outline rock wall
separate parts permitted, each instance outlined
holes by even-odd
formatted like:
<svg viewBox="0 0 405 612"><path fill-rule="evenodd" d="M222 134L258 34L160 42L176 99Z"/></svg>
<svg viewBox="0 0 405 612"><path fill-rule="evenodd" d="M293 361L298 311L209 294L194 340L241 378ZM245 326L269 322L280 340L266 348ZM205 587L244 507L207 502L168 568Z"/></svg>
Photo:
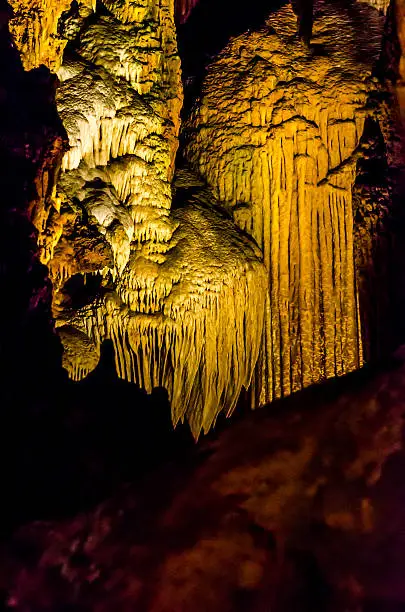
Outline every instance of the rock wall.
<svg viewBox="0 0 405 612"><path fill-rule="evenodd" d="M84 378L98 365L102 343L108 338L114 343L118 375L149 390L163 385L169 392L174 423L187 418L195 436L211 427L221 409L231 414L242 388L250 386L253 367L257 364L252 386L253 405L262 404L322 380L349 372L382 351L379 330L390 308L381 306L379 284L372 281L382 211L389 208L392 193L386 175L369 190L363 177L373 175L373 162L366 172L360 162L375 145L380 167L389 167L391 130L381 99L385 90L372 74L381 53L384 15L365 4L318 3L310 50L296 39L296 18L288 5L270 16L264 28L233 38L209 69L202 94L184 129L185 158L209 185L207 190L189 173L182 174L174 188L178 204L172 209L172 185L179 134L182 87L174 21L175 0L80 1L67 5L28 1L14 5L11 31L26 69L44 64L58 74L57 111L67 133L56 144L37 186L38 196L32 207L41 261L47 265L53 286L53 312L64 349L63 365L75 381ZM184 19L193 5L179 2L177 9ZM369 117L377 127L370 139L364 131Z"/></svg>
<svg viewBox="0 0 405 612"><path fill-rule="evenodd" d="M360 0L360 2L362 2L371 6L375 8L379 11L384 14L386 14L390 5L391 0Z"/></svg>
<svg viewBox="0 0 405 612"><path fill-rule="evenodd" d="M95 8L97 0L79 0L75 3L70 0L9 0L9 4L14 12L9 25L12 37L21 55L22 62L26 71L44 65L54 72L60 65L64 49L67 43L68 39L60 34L59 24L64 14L68 14L71 5L76 4L80 13L83 18L89 15Z"/></svg>
<svg viewBox="0 0 405 612"><path fill-rule="evenodd" d="M286 400L289 410L269 408L250 413L217 435L214 443L207 441L147 477L144 488L141 484L126 486L103 503L65 520L35 521L20 529L6 549L0 550L0 576L9 604L17 609L40 610L46 605L56 611L67 605L103 612L135 609L140 612L221 612L225 611L260 612L271 609L280 612L340 611L349 610L389 612L405 606L405 518L403 510L405 499L403 433L405 406L405 368L403 364L371 378L362 373L333 387L329 395L316 388Z"/></svg>
<svg viewBox="0 0 405 612"><path fill-rule="evenodd" d="M397 0L394 4L398 36L400 44L401 50L401 57L399 67L399 71L401 79L404 83L405 79L405 53L404 55L405 47L405 8L403 4L400 0Z"/></svg>

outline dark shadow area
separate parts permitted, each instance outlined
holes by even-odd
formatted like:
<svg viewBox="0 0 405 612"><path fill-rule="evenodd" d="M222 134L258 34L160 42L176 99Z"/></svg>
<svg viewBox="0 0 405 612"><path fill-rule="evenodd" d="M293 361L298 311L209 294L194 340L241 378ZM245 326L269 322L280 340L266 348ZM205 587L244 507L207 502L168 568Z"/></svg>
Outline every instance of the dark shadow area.
<svg viewBox="0 0 405 612"><path fill-rule="evenodd" d="M332 590L328 586L322 571L314 554L306 550L292 549L287 554L285 573L281 582L275 607L276 610L294 612L312 612L316 610L328 610L333 596Z"/></svg>
<svg viewBox="0 0 405 612"><path fill-rule="evenodd" d="M403 315L405 300L405 249L404 245L405 219L403 204L405 193L405 169L404 128L401 122L396 93L385 88L371 93L368 103L370 109L379 108L387 114L378 121L371 116L367 118L359 145L361 155L358 160L353 195L355 262L359 294L360 317L365 359L372 360L388 354L405 340L405 324ZM395 5L392 0L387 12L380 56L373 71L375 77L382 82L391 82L394 87L399 77L399 64L401 53L397 32ZM359 28L361 17L359 6L349 3L348 10L354 25Z"/></svg>
<svg viewBox="0 0 405 612"><path fill-rule="evenodd" d="M119 380L115 373L111 346L105 345L99 368L80 384L70 381L61 366L61 344L53 328L50 303L52 288L45 268L37 259L36 233L30 219L30 206L37 198L34 182L56 138L66 138L56 110L55 100L56 80L45 68L24 72L18 52L12 44L7 25L12 12L4 0L0 4L0 227L0 260L2 315L0 339L1 405L0 424L2 512L1 535L25 521L68 515L78 512L108 496L116 485L126 480L139 479L163 460L194 444L188 429L180 427L174 433L170 419L170 408L165 391L157 390L149 397L134 385ZM98 279L89 277L89 286L83 289L79 299L98 291Z"/></svg>
<svg viewBox="0 0 405 612"><path fill-rule="evenodd" d="M199 0L185 24L178 25L178 44L182 65L185 100L183 111L183 116L189 111L193 102L199 94L206 67L231 38L249 30L255 30L263 26L268 15L285 4L285 0L257 0L245 3L236 3L231 0Z"/></svg>
<svg viewBox="0 0 405 612"><path fill-rule="evenodd" d="M367 461L368 445L361 442L361 436L354 434L360 447L351 449L350 429L365 418L362 430L366 438L381 427L395 402L388 395L375 420L373 399L381 400L387 380L396 388L405 372L394 359L378 382L377 370L366 370L306 391L261 410L226 421L197 446L181 443L169 449L157 470L142 471L148 477L136 479L134 484L122 488L95 510L81 503L82 512L68 521L24 526L0 552L0 566L4 569L6 563L17 570L16 584L28 610L40 610L39 602L45 598L53 603L49 609L60 611L67 602L73 610L114 610L125 609L128 585L142 586L142 596L136 600L136 610L152 610L157 590L170 600L165 610L194 610L194 603L199 596L204 602L197 610L209 610L207 591L212 593L212 609L246 612L370 612L401 611L404 599L392 579L400 576L404 566L403 544L403 452L394 453L384 466L379 484L370 487L361 479L354 482L344 476L345 466L363 455ZM69 405L75 398L88 403L91 414L85 435L77 441L76 455L101 442L105 454L104 418L101 414L101 431L94 431L97 410L92 397L94 383L102 388L107 400L119 390L110 369L111 347L107 346L100 368L81 386L80 395L68 396ZM344 498L338 508L356 518L363 496L370 497L376 513L377 529L364 533L360 523L353 529L341 529L329 524L324 500L337 498ZM283 495L284 477L281 483L267 469L274 461L281 467L286 460L285 471L297 493L276 522L271 519L278 500L272 496L273 487ZM305 437L313 437L320 444L302 479L298 477L289 458L297 457L297 466ZM256 562L261 569L258 581L238 580L244 560L254 547L253 565L248 565L254 578ZM133 428L136 417L115 405L122 423L110 425L124 443L122 426ZM320 484L319 493L308 506L302 493L315 485ZM183 608L176 605L185 586L195 589ZM219 486L233 473L234 494ZM165 410L165 398L152 398L158 419L160 406ZM356 580L365 584L366 593L363 607ZM143 444L151 456L156 449L150 436ZM128 449L121 451L120 463L130 464ZM168 583L159 582L162 570L169 574ZM6 586L9 579L3 569L0 576ZM128 399L123 386L119 401ZM106 524L107 535L100 533L100 525ZM161 438L157 430L157 441L167 440L165 431ZM66 447L76 441L67 435ZM221 595L230 606L221 607ZM90 580L96 566L98 577ZM43 552L49 565L44 569ZM87 471L87 483L94 482ZM109 448L117 452L116 443ZM111 431L107 439L115 439ZM80 408L78 418L85 414Z"/></svg>
<svg viewBox="0 0 405 612"><path fill-rule="evenodd" d="M405 612L405 604L398 602L394 602L387 600L374 600L370 601L366 601L362 612Z"/></svg>
<svg viewBox="0 0 405 612"><path fill-rule="evenodd" d="M66 296L66 300L64 306L76 310L94 302L94 300L102 295L103 291L102 281L103 282L102 274L78 273L70 277L64 285L63 290Z"/></svg>
<svg viewBox="0 0 405 612"><path fill-rule="evenodd" d="M356 181L353 188L355 253L356 272L359 294L360 318L365 360L370 361L390 352L398 345L403 301L398 288L404 280L404 274L397 262L401 255L397 246L397 241L403 233L403 213L399 210L395 190L387 160L387 152L379 123L372 118L368 118L365 123L364 131L360 143L361 156L358 161Z"/></svg>
<svg viewBox="0 0 405 612"><path fill-rule="evenodd" d="M20 384L7 399L6 412L3 416L2 431L6 434L9 447L7 469L10 480L6 497L9 501L7 526L38 518L62 517L81 511L111 494L115 486L126 481L141 479L163 461L168 461L195 443L187 427L179 427L173 432L170 417L170 407L165 390L157 389L149 396L134 385L118 379L115 369L112 345L107 341L103 346L99 367L82 382L76 383L69 381L63 370L51 379L47 375L43 386Z"/></svg>

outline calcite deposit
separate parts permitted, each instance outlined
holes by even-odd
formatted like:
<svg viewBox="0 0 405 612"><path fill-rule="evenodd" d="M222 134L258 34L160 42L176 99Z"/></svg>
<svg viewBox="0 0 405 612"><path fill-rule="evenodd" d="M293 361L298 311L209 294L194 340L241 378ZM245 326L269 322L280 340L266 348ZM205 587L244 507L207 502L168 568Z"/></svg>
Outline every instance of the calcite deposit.
<svg viewBox="0 0 405 612"><path fill-rule="evenodd" d="M185 127L185 157L205 179L222 205L232 212L235 223L255 239L262 251L269 278L269 289L261 363L257 373L257 394L261 404L323 379L346 373L360 367L368 350L362 316L355 257L362 243L355 243L356 224L353 207L353 191L358 171L358 161L365 154L360 145L367 117L377 115L370 101L382 87L372 75L381 50L384 16L365 5L336 8L333 4L318 2L316 10L311 50L295 39L296 20L291 8L286 6L271 16L261 30L244 34L231 40L209 68L201 94ZM389 202L389 196L382 188L377 196L380 212ZM383 126L388 122L379 109L376 120ZM367 30L363 37L360 25L366 22Z"/></svg>
<svg viewBox="0 0 405 612"><path fill-rule="evenodd" d="M187 23L194 0L18 0L11 0L13 15L0 11L0 46L3 59L0 83L1 278L4 334L0 337L3 451L0 563L0 608L30 612L73 610L88 612L395 612L405 609L405 351L388 360L381 360L403 338L405 240L403 138L404 38L402 6L378 1L320 0L315 5L312 37L297 33L297 15L288 4L276 7L263 0L232 6L232 0L204 0ZM176 9L183 64L182 75L175 28ZM195 445L195 438L216 425L215 431Z"/></svg>
<svg viewBox="0 0 405 612"><path fill-rule="evenodd" d="M231 414L243 386L248 389L260 346L267 282L257 246L239 231L227 214L219 211L211 194L201 189L172 212L172 183L182 100L179 58L177 54L173 2L117 2L106 0L102 6L92 6L94 13L84 12L81 5L72 6L69 12L53 14L54 21L30 40L29 50L15 35L27 68L32 53L57 72L60 82L56 97L57 109L69 140L54 179L53 191L36 217L41 261L48 266L53 284L53 310L64 351L63 364L75 381L84 378L98 363L101 344L107 339L113 340L118 375L151 391L156 387L166 387L171 398L173 423L187 419L195 436L209 429L222 409ZM67 44L62 58L63 45L45 47L43 41L55 27ZM189 194L194 178L182 179L191 184L182 190Z"/></svg>
<svg viewBox="0 0 405 612"><path fill-rule="evenodd" d="M96 0L79 0L73 3L69 0L9 0L13 13L10 23L10 31L17 47L20 52L23 65L26 71L44 65L54 71L60 66L64 49L69 39L61 34L59 25L64 16L68 15L73 6L75 6L80 19L84 20L96 7Z"/></svg>
<svg viewBox="0 0 405 612"><path fill-rule="evenodd" d="M387 89L374 73L382 48L386 6L317 4L310 48L296 37L297 19L289 5L270 13L264 28L232 38L208 69L200 97L184 124L181 154L190 167L175 172L183 95L174 16L186 22L195 1L118 0L57 2L50 0L9 1L14 11L9 28L25 70L44 65L57 75L56 108L65 132L55 141L37 185L37 197L31 208L41 262L47 266L53 287L53 317L64 349L63 364L72 379L79 382L98 366L103 341L113 341L118 376L151 392L156 387L166 387L171 402L173 424L187 419L195 437L212 426L221 410L231 415L243 388L250 389L251 405L260 405L321 380L350 372L384 350L376 331L385 313L374 298L379 288L366 277L374 265L375 239L392 202L392 187L387 178L395 157L389 104L380 102ZM375 144L385 175L370 190L365 183L373 170L360 164ZM370 119L376 127L372 135L365 132Z"/></svg>

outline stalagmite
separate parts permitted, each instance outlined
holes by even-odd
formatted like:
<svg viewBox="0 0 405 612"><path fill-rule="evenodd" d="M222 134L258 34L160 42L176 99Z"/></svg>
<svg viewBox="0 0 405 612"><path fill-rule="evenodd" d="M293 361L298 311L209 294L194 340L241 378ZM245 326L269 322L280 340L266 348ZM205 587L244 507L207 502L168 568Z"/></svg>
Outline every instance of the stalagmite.
<svg viewBox="0 0 405 612"><path fill-rule="evenodd" d="M372 69L379 56L384 18L375 10L360 4L350 10L324 2L317 5L311 51L294 38L295 17L290 7L286 6L270 17L264 29L233 38L210 67L203 86L202 94L185 128L187 159L209 184L220 202L232 212L235 222L255 239L262 251L269 278L270 294L267 306L261 364L256 373L256 392L260 405L323 379L350 372L363 363L365 329L361 329L355 261L353 192L360 150L359 145L368 112L368 100L379 85L372 76ZM362 37L361 27L365 22L368 26Z"/></svg>

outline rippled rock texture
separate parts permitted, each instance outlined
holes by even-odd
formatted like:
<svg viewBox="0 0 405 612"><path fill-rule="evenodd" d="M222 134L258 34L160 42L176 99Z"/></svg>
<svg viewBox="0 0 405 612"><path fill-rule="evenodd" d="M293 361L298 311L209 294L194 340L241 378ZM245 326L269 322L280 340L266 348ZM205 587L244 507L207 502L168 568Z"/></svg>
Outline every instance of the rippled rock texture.
<svg viewBox="0 0 405 612"><path fill-rule="evenodd" d="M48 268L53 287L52 312L64 351L63 364L72 379L79 382L97 367L103 341L113 341L118 376L151 392L156 386L168 389L174 424L187 419L195 437L209 430L222 410L231 415L243 389L248 389L251 405L261 405L317 382L350 372L392 348L390 323L391 277L385 274L392 252L390 241L380 240L395 199L390 173L398 166L393 97L375 71L384 43L384 14L365 4L317 3L310 49L296 37L296 17L289 5L271 13L263 27L234 37L209 67L200 98L183 126L181 154L195 173L183 166L174 181L183 94L174 18L185 21L195 3L166 0L117 0L60 2L27 0L12 2L11 33L26 70L44 65L57 74L56 107L64 131L54 143L39 176L30 215L38 232L39 258Z"/></svg>
<svg viewBox="0 0 405 612"><path fill-rule="evenodd" d="M190 201L178 194L183 203L171 212L173 175L182 100L180 62L177 52L173 2L122 2L107 0L102 4L73 3L66 11L59 5L19 5L10 27L26 68L44 63L57 72L60 81L56 97L57 110L66 132L66 146L55 162L54 172L43 177L41 196L32 216L37 229L41 262L47 265L53 285L53 312L64 349L63 363L73 380L80 380L95 368L99 360L101 343L108 339L114 342L117 371L121 377L137 383L150 392L156 387L166 387L171 398L173 423L187 419L195 436L210 428L220 410L233 411L243 386L248 388L260 345L267 282L257 246L214 206L212 194L202 189L197 195L191 176L182 193L193 194Z"/></svg>
<svg viewBox="0 0 405 612"><path fill-rule="evenodd" d="M254 238L262 251L269 278L269 288L261 362L256 379L258 402L262 404L315 382L357 369L376 350L369 338L373 328L383 334L384 321L370 323L369 308L379 310L378 302L363 298L363 274L366 266L373 270L375 250L367 245L384 225L383 219L392 203L387 167L399 163L390 131L392 120L383 104L377 105L384 88L374 77L374 68L381 53L384 16L366 5L337 6L332 3L317 3L311 50L296 40L296 19L289 5L270 16L264 28L233 38L209 67L200 98L185 126L185 157L209 184L220 203L232 212L236 224ZM381 176L366 168L365 158L378 158L374 163ZM367 32L362 33L362 23L368 23Z"/></svg>

